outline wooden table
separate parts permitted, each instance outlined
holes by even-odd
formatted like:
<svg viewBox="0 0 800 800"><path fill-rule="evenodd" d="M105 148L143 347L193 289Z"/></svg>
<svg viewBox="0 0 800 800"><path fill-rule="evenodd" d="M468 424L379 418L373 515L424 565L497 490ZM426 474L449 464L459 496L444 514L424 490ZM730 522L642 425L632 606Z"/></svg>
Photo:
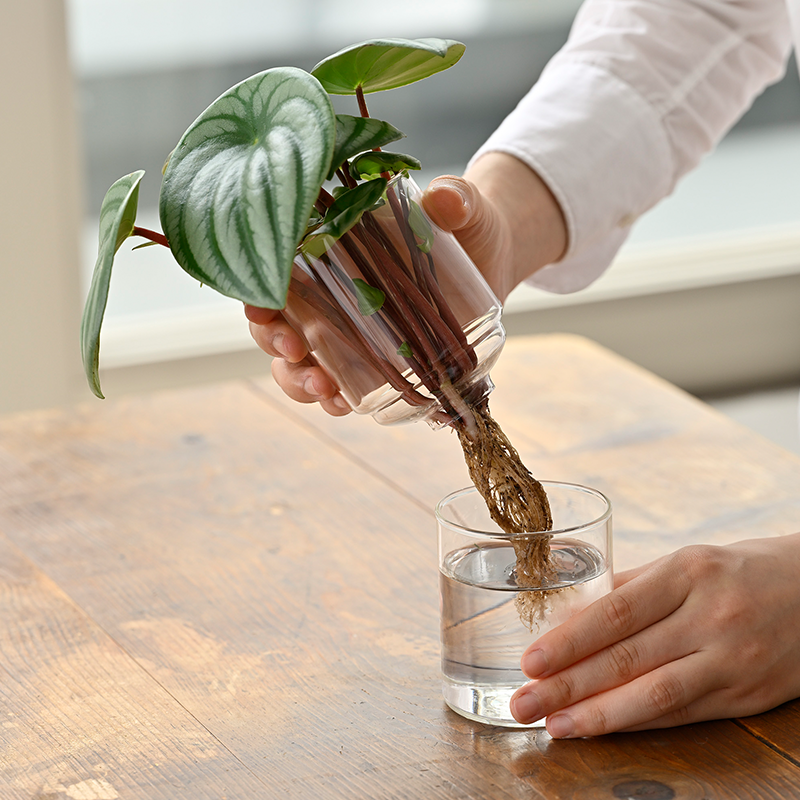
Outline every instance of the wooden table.
<svg viewBox="0 0 800 800"><path fill-rule="evenodd" d="M573 741L553 741L543 731L501 730L466 721L445 708L440 698L436 542L432 507L441 496L468 483L456 437L418 425L387 429L359 416L332 420L316 408L294 404L266 379L78 406L0 420L0 799L9 800L340 798L651 798L800 798L800 701L753 718ZM511 341L494 375L493 413L538 477L584 482L605 491L615 503L615 566L625 568L694 541L717 543L800 530L800 460L738 426L672 387L584 339L556 336Z"/></svg>

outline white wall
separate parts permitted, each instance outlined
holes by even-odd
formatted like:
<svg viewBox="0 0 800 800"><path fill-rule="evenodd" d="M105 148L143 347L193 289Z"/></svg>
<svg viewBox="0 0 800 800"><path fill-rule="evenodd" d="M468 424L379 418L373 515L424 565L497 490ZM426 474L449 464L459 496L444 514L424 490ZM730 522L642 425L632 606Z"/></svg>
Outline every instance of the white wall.
<svg viewBox="0 0 800 800"><path fill-rule="evenodd" d="M79 237L82 219L73 92L67 55L63 6L61 0L26 0L4 3L0 28L0 96L3 100L3 121L0 130L3 171L0 209L0 411L47 406L75 400L82 380L79 353Z"/></svg>

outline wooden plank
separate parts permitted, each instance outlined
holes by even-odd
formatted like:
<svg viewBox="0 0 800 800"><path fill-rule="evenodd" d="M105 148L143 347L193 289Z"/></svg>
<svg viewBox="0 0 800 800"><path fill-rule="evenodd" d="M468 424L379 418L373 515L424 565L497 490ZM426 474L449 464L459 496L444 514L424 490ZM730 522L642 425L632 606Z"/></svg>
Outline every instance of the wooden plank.
<svg viewBox="0 0 800 800"><path fill-rule="evenodd" d="M258 779L118 645L13 546L0 535L0 795L5 800L36 798L84 798L88 800L112 800L125 797L172 798L219 798L232 788L244 796L263 796L268 787Z"/></svg>
<svg viewBox="0 0 800 800"><path fill-rule="evenodd" d="M790 760L796 765L800 767L800 701L794 701L783 705L769 713L737 720L740 726Z"/></svg>
<svg viewBox="0 0 800 800"><path fill-rule="evenodd" d="M0 502L0 531L6 535L227 751L270 788L268 796L339 798L344 796L454 798L570 797L603 779L666 777L677 787L699 785L709 798L731 796L728 775L749 798L769 798L800 793L800 769L732 722L574 743L553 742L543 733L501 732L465 721L442 706L438 683L438 614L434 526L431 512L338 444L296 424L242 386L225 386L11 419L0 424L0 486L17 488ZM155 706L136 717L173 742L185 741L184 725ZM74 727L95 729L98 740L114 740L102 717L68 705L64 713ZM159 761L162 774L180 783L182 770L168 752ZM232 781L224 786L227 798L260 796ZM116 773L132 781L141 765L134 757ZM18 614L13 612L2 628L0 642L13 635ZM33 758L18 770L40 777L42 766ZM439 480L430 472L417 466L415 481ZM53 741L51 758L64 757L64 745ZM37 662L26 682L37 686ZM759 773L741 766L754 757Z"/></svg>
<svg viewBox="0 0 800 800"><path fill-rule="evenodd" d="M523 731L501 731L485 729L473 737L475 752L490 760L507 765L513 774L529 782L547 797L556 800L610 800L631 795L620 792L623 786L640 788L635 799L672 798L683 800L737 800L754 798L775 800L797 796L797 770L791 770L782 756L753 742L752 756L743 756L738 764L731 754L748 745L734 732L736 727L726 720L670 729L631 734L618 734L582 740L551 740L546 734Z"/></svg>

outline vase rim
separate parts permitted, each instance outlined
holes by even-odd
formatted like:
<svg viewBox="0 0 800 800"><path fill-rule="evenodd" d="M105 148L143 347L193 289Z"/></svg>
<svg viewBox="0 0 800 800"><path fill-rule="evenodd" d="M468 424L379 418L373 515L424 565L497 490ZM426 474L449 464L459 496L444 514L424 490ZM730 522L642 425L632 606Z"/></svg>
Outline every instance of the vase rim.
<svg viewBox="0 0 800 800"><path fill-rule="evenodd" d="M610 501L606 495L597 489L573 482L541 480L541 484L546 490L551 487L578 491L594 497L604 505L604 511L595 517L582 523L544 531L534 531L510 534L499 530L486 530L466 525L458 522L445 516L445 508L463 496L478 494L476 486L468 486L450 493L443 498L436 504L434 511L437 521L451 529L459 531L466 535L484 537L507 541L523 536L544 536L551 537L564 535L584 530L606 522L611 517L612 509Z"/></svg>

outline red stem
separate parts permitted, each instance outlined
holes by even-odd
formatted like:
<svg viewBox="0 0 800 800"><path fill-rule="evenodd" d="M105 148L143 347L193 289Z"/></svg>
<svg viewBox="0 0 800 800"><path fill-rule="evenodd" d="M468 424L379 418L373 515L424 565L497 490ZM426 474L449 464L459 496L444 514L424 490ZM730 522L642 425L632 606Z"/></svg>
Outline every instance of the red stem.
<svg viewBox="0 0 800 800"><path fill-rule="evenodd" d="M362 117L367 118L370 116L365 101L363 89L361 85L356 87L356 96L360 113Z"/></svg>
<svg viewBox="0 0 800 800"><path fill-rule="evenodd" d="M163 234L145 228L134 226L132 235L139 236L155 243L160 244L168 248L169 248L169 244L166 238Z"/></svg>

